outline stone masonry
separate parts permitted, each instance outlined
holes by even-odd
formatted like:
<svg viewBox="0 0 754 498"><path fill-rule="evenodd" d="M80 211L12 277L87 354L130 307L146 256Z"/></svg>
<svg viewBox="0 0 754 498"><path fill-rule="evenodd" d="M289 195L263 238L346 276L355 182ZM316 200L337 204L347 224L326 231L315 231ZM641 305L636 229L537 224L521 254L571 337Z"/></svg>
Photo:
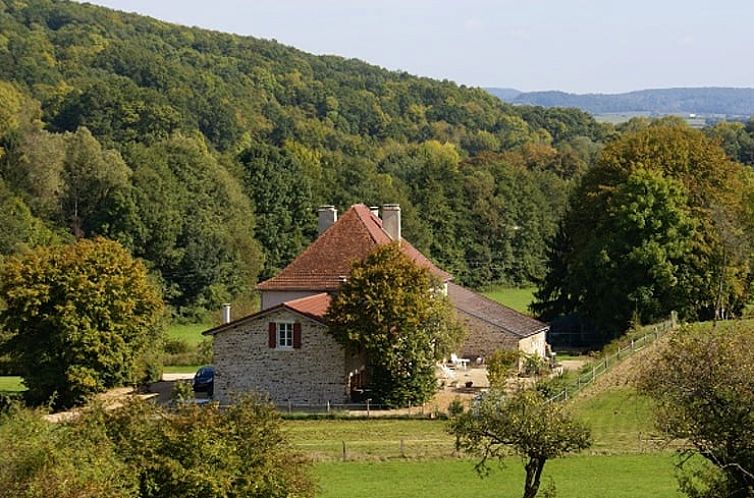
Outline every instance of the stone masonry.
<svg viewBox="0 0 754 498"><path fill-rule="evenodd" d="M217 333L214 338L215 376L215 398L224 404L232 402L234 397L244 392L259 392L270 396L272 401L280 405L323 405L327 403L342 403L348 399L346 352L327 332L326 326L286 309L281 309L238 324L234 327ZM268 323L277 321L296 322L301 323L301 349L270 348L268 342Z"/></svg>

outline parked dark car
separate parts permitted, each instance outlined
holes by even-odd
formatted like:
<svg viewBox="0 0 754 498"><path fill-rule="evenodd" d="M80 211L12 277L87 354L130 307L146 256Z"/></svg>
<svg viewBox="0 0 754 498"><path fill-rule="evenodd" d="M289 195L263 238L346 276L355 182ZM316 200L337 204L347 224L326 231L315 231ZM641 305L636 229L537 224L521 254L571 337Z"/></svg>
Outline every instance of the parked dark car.
<svg viewBox="0 0 754 498"><path fill-rule="evenodd" d="M193 380L193 388L194 392L206 392L209 397L212 397L214 392L214 368L211 366L203 366L196 373Z"/></svg>

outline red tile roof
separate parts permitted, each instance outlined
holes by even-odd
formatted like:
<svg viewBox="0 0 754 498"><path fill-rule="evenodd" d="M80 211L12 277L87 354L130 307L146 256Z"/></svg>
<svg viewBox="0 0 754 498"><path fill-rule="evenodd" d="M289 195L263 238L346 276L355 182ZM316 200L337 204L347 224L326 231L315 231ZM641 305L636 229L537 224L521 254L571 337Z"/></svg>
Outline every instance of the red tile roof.
<svg viewBox="0 0 754 498"><path fill-rule="evenodd" d="M281 303L272 307L213 328L201 333L204 335L212 335L227 330L236 326L261 317L267 314L283 309L287 309L320 323L324 323L324 316L330 304L331 298L328 293L321 293L297 299Z"/></svg>
<svg viewBox="0 0 754 498"><path fill-rule="evenodd" d="M283 306L291 310L320 322L322 322L331 302L331 295L325 292L326 293L322 293L293 300L282 303Z"/></svg>
<svg viewBox="0 0 754 498"><path fill-rule="evenodd" d="M356 204L349 209L293 261L276 276L261 283L256 287L260 290L299 290L336 291L350 272L353 262L362 260L378 245L389 243L393 240L382 227L382 220L372 214L369 208L363 204ZM446 282L452 276L440 269L406 241L402 239L401 244L402 249L415 263L428 269L435 275Z"/></svg>

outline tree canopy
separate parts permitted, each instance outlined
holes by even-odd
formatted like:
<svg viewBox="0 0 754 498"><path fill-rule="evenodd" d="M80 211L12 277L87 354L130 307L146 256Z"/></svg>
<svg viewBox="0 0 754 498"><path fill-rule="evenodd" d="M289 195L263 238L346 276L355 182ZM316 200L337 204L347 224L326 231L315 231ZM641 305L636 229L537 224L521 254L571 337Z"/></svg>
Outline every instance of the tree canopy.
<svg viewBox="0 0 754 498"><path fill-rule="evenodd" d="M10 355L29 390L28 395L32 401L45 402L52 398L54 406L65 407L81 403L93 394L109 388L137 382L146 376L150 352L156 356L161 346L161 331L163 306L159 290L150 280L143 264L132 259L128 252L117 243L103 239L80 240L73 245L43 247L6 259L0 269L0 299L5 305L0 311L0 326L8 336L2 345L3 351Z"/></svg>
<svg viewBox="0 0 754 498"><path fill-rule="evenodd" d="M57 234L117 239L160 277L168 304L177 315L199 315L225 301L245 298L257 278L267 278L289 263L314 237L317 205L333 204L343 211L353 204L401 203L406 237L436 262L453 271L458 281L477 286L494 283L525 284L541 277L545 270L544 244L552 237L574 180L590 165L608 129L580 111L513 108L482 90L386 70L354 59L311 55L275 42L184 27L81 3L44 0L0 0L0 110L0 177L14 199L29 208L30 215ZM16 240L4 245L22 247Z"/></svg>
<svg viewBox="0 0 754 498"><path fill-rule="evenodd" d="M712 467L687 466L681 480L681 488L691 497L750 497L754 491L754 404L754 360L749 352L754 338L754 328L745 322L721 322L717 325L703 324L682 328L664 345L656 358L641 375L639 383L641 390L655 399L655 425L668 440L683 440L691 447L684 452L701 455Z"/></svg>
<svg viewBox="0 0 754 498"><path fill-rule="evenodd" d="M703 319L738 312L747 301L751 276L750 253L751 218L747 213L751 191L751 172L727 158L723 150L699 131L671 122L660 122L624 135L603 150L597 166L587 172L571 197L568 210L550 254L548 272L537 296L536 310L546 318L574 312L599 329L606 339L624 330L633 317L644 324L664 317L674 310L686 319Z"/></svg>
<svg viewBox="0 0 754 498"><path fill-rule="evenodd" d="M591 445L591 432L586 426L570 417L559 404L550 402L537 390L527 389L506 396L501 390L492 390L468 411L453 418L450 425L450 432L456 435L458 448L481 458L475 468L484 476L489 470L488 459L502 460L511 454L523 457L526 474L523 498L533 498L537 496L544 467L548 460L586 449Z"/></svg>
<svg viewBox="0 0 754 498"><path fill-rule="evenodd" d="M339 342L354 353L362 351L367 355L369 384L377 401L392 406L404 406L410 403L421 404L430 399L437 389L435 374L436 361L449 353L461 340L463 331L455 319L454 312L446 296L442 294L442 284L434 280L426 268L419 267L402 252L398 242L377 247L364 261L355 263L348 277L333 299L326 317L330 331Z"/></svg>

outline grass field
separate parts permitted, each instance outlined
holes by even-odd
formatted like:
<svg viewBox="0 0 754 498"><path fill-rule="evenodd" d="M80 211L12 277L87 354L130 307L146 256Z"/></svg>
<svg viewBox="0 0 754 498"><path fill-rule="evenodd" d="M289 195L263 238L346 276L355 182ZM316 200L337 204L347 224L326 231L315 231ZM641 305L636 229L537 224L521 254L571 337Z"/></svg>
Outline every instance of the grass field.
<svg viewBox="0 0 754 498"><path fill-rule="evenodd" d="M409 458L445 458L453 456L454 440L445 430L447 421L435 420L389 420L374 418L365 420L349 420L345 419L325 420L291 420L284 423L294 447L315 460L336 460L342 458L342 446L345 441L348 458L358 460L368 460L392 458L399 458L403 455ZM403 451L401 451L401 441L403 441Z"/></svg>
<svg viewBox="0 0 754 498"><path fill-rule="evenodd" d="M573 415L591 427L593 436L593 445L590 451L600 453L630 453L641 452L656 449L654 433L652 423L652 412L649 398L637 394L632 388L614 388L595 395L577 399L569 406Z"/></svg>
<svg viewBox="0 0 754 498"><path fill-rule="evenodd" d="M185 340L189 345L193 347L199 344L205 337L201 335L202 332L213 327L212 323L200 323L198 324L172 324L168 327L167 336L172 339L178 339Z"/></svg>
<svg viewBox="0 0 754 498"><path fill-rule="evenodd" d="M0 392L20 392L26 389L22 382L21 377L13 376L0 376Z"/></svg>
<svg viewBox="0 0 754 498"><path fill-rule="evenodd" d="M529 313L528 306L534 299L534 293L537 287L514 288L499 286L486 288L482 293L489 298L516 310L523 313Z"/></svg>
<svg viewBox="0 0 754 498"><path fill-rule="evenodd" d="M519 497L523 489L523 469L520 459L510 458L503 469L494 467L489 477L482 480L473 469L473 460L455 459L424 461L344 462L320 463L314 468L320 483L320 498L370 497L393 498L432 498L448 496L472 496L476 498ZM591 456L573 456L547 462L542 481L545 486L551 476L554 480L559 498L667 498L680 496L674 474L674 458L669 452L641 455Z"/></svg>

